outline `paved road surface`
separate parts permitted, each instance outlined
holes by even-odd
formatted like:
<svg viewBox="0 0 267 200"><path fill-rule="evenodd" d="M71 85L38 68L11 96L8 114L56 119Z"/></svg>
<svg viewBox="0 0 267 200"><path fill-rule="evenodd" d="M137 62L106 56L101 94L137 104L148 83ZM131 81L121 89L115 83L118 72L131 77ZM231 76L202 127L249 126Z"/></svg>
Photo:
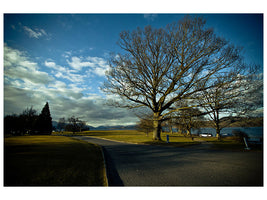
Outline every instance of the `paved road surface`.
<svg viewBox="0 0 267 200"><path fill-rule="evenodd" d="M110 141L82 136L77 136L76 138L101 145L104 149L106 160L108 177L110 186L263 186L263 156L261 152L230 152L209 150L205 144L203 146L199 145L188 148L167 147L161 146L143 145L129 144Z"/></svg>

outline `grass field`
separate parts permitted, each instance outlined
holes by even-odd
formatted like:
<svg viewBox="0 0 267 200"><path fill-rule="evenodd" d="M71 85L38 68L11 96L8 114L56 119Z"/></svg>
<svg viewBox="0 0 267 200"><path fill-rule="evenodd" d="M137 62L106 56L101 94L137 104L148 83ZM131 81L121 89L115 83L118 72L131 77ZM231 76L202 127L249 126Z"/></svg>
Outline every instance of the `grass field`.
<svg viewBox="0 0 267 200"><path fill-rule="evenodd" d="M7 186L101 186L105 185L104 167L101 149L99 146L67 137L57 136L20 136L16 137L4 138L4 185Z"/></svg>
<svg viewBox="0 0 267 200"><path fill-rule="evenodd" d="M168 133L163 132L161 136L162 136L162 141L153 141L152 136L152 132L147 135L145 133L134 130L111 130L105 131L107 130L103 131L87 131L79 133L77 133L77 135L81 135L92 136L107 139L124 142L134 143L149 144L158 144L163 145L178 146L182 146L195 144L199 144L199 142L195 141L193 141L191 137L185 137L182 135L176 135L178 134L169 135L169 144L166 143L166 134ZM63 135L72 135L72 133L70 132L64 132L62 133L56 132L52 134L58 135L62 134Z"/></svg>
<svg viewBox="0 0 267 200"><path fill-rule="evenodd" d="M134 130L113 130L111 131L87 131L79 133L76 133L76 135L81 135L97 137L107 139L124 142L136 143L145 144L159 145L172 146L183 147L200 144L203 141L211 144L211 149L230 150L244 150L245 146L243 141L237 141L236 138L224 138L219 141L216 137L205 138L201 137L194 137L193 141L191 137L185 137L184 135L176 133L172 134L164 132L162 134L162 141L152 141L152 133L148 133L148 137L145 133ZM252 150L261 150L263 149L261 145L250 145ZM58 135L62 134L63 135L72 135L72 132L64 132L62 133L56 132L52 134ZM169 136L169 143L166 143L166 137L167 133Z"/></svg>

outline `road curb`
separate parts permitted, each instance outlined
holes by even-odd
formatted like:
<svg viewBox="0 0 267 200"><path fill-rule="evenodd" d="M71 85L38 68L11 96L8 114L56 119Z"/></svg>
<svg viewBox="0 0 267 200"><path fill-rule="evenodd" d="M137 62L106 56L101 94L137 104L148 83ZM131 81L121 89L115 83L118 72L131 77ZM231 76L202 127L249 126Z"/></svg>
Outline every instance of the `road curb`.
<svg viewBox="0 0 267 200"><path fill-rule="evenodd" d="M108 182L109 184L107 173L107 169L106 162L104 154L103 147L99 145L99 146L101 150L103 161L104 167L104 171L103 169L104 173L104 186L108 186L107 187L109 186Z"/></svg>

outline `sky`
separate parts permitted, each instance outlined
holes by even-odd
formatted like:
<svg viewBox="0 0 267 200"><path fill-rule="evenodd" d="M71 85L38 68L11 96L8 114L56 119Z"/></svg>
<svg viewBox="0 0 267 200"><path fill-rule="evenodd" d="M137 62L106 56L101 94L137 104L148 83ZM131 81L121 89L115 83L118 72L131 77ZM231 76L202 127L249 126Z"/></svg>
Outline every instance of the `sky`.
<svg viewBox="0 0 267 200"><path fill-rule="evenodd" d="M127 30L132 31L138 27L143 28L148 25L157 28L163 28L168 24L182 19L186 14L4 14L4 21L4 106L4 115L18 114L31 106L40 113L45 103L49 101L50 111L54 122L63 117L68 118L72 116L78 117L92 126L111 125L129 125L134 124L139 120L132 111L125 109L120 109L106 105L107 100L112 97L102 92L100 88L105 80L105 71L109 69L108 62L110 53L124 53L117 44L120 32ZM199 14L207 20L207 26L213 28L216 34L222 36L234 44L243 48L243 55L246 62L260 65L263 69L263 14Z"/></svg>

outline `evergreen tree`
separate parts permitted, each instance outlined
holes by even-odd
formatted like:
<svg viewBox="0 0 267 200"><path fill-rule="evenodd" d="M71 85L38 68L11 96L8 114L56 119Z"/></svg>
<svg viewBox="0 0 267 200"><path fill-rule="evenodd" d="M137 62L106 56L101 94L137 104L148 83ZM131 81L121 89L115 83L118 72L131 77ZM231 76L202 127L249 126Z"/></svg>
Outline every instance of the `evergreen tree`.
<svg viewBox="0 0 267 200"><path fill-rule="evenodd" d="M46 103L41 112L41 113L38 118L38 128L37 126L39 133L39 134L43 134L47 135L51 134L52 130L52 119L50 113L49 105L47 101Z"/></svg>

